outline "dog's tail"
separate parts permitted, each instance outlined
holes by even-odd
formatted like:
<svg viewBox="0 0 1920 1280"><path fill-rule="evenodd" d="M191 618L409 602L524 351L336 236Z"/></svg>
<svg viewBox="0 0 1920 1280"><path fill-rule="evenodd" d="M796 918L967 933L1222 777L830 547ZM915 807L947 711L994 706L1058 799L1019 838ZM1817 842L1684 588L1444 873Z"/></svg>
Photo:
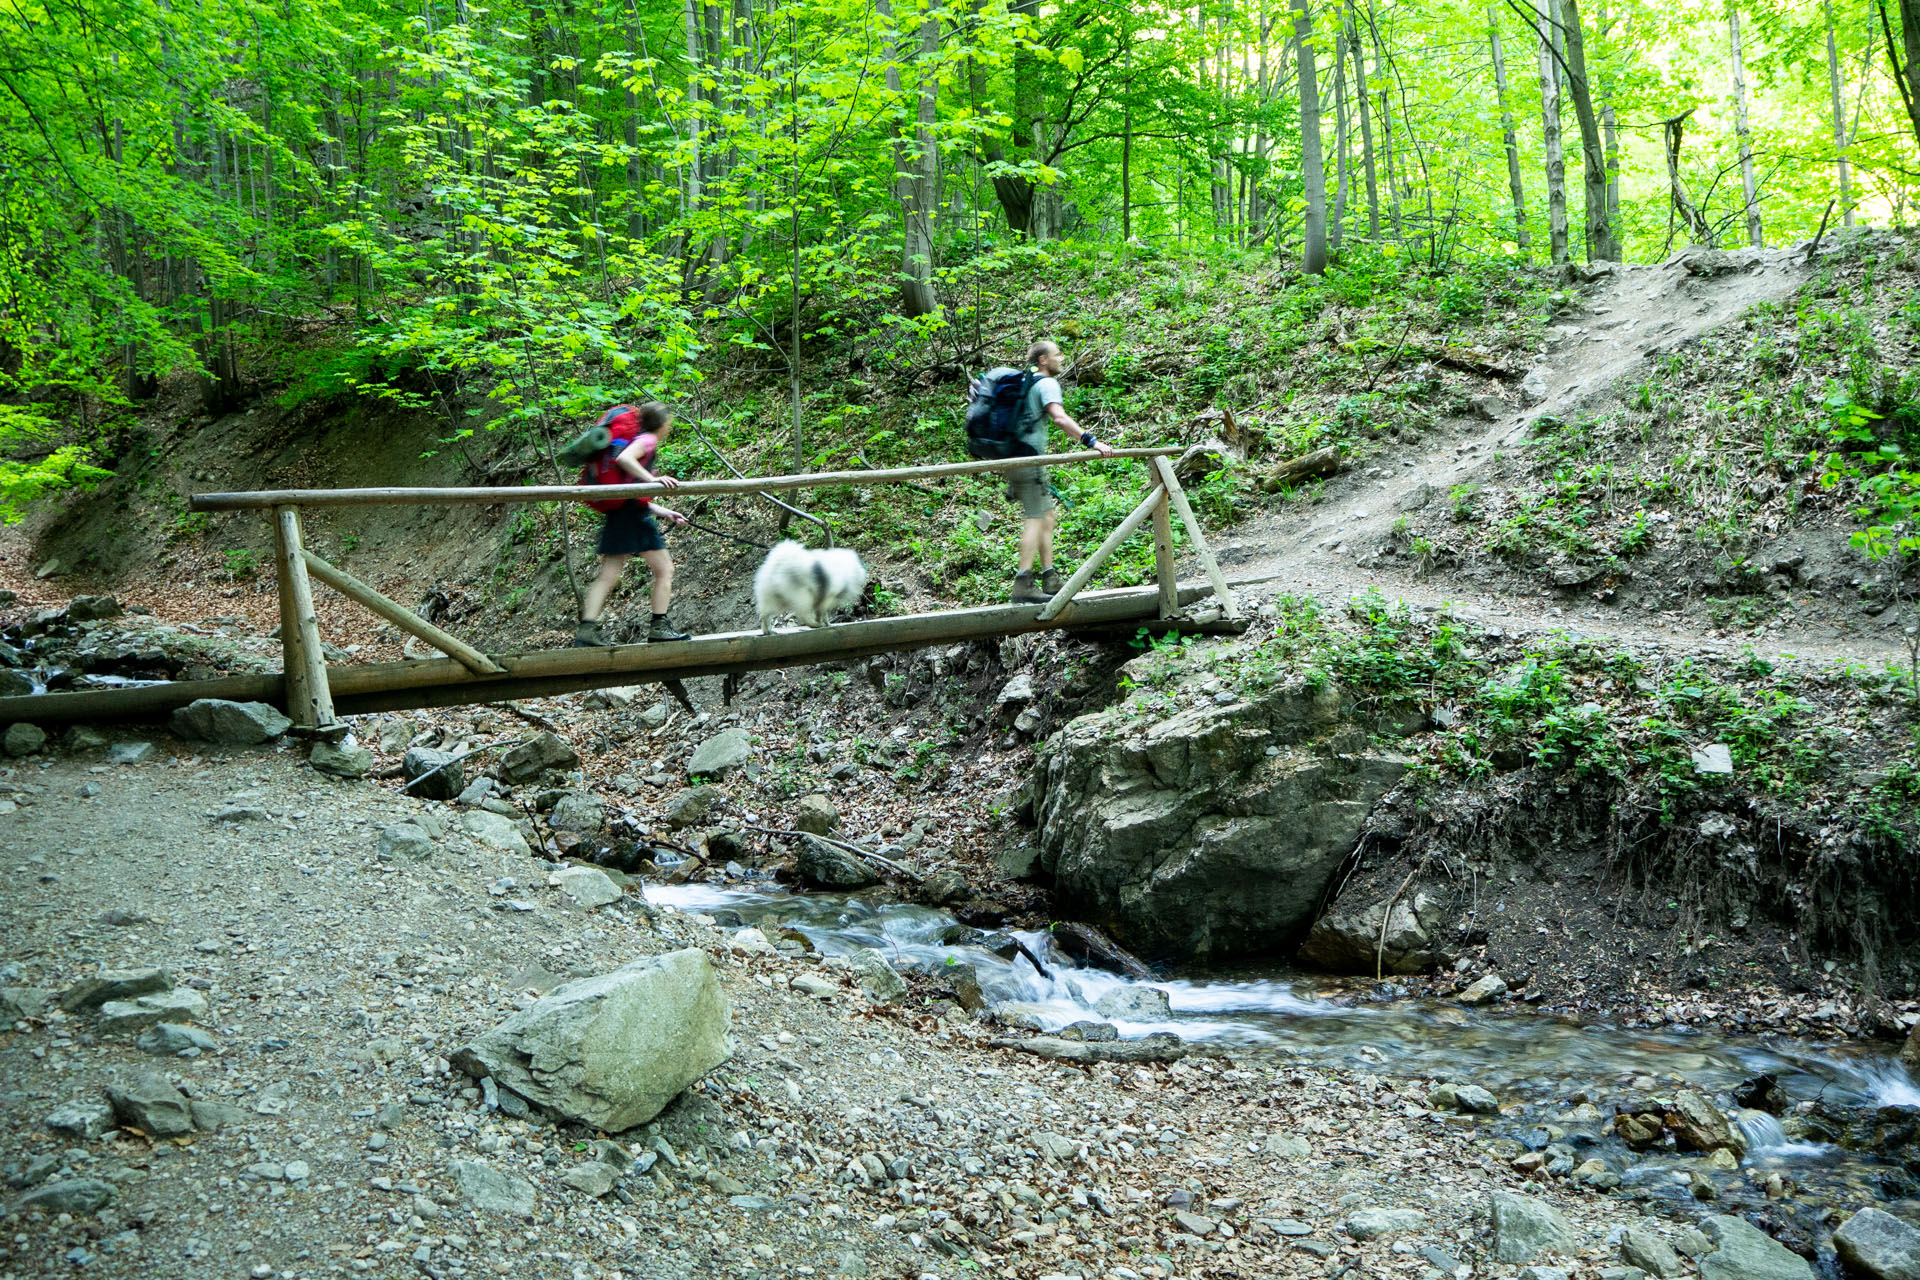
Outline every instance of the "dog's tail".
<svg viewBox="0 0 1920 1280"><path fill-rule="evenodd" d="M827 605L831 589L831 582L822 557L814 556L810 565L813 594L813 616L822 622L826 622L828 613Z"/></svg>

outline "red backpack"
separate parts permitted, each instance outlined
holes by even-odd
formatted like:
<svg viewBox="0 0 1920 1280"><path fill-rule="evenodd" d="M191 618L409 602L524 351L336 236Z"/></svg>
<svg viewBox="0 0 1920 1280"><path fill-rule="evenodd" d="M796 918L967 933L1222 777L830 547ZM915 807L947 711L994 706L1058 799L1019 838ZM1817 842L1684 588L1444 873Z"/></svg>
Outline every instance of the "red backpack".
<svg viewBox="0 0 1920 1280"><path fill-rule="evenodd" d="M597 425L608 430L610 437L608 444L598 457L583 468L579 481L583 485L606 485L636 483L616 462L617 457L642 433L639 412L633 405L621 404L609 409ZM649 499L642 497L588 501L587 505L596 511L610 512L630 501L637 501L643 509L651 505ZM650 450L641 460L643 466L651 467L653 456Z"/></svg>

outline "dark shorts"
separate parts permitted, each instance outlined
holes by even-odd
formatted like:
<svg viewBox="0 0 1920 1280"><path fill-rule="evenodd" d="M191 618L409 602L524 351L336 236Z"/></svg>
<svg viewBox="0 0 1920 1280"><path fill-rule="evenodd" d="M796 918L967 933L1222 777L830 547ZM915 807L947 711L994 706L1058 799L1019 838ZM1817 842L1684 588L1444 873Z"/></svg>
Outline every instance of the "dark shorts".
<svg viewBox="0 0 1920 1280"><path fill-rule="evenodd" d="M596 550L600 555L627 556L665 549L665 543L657 525L647 509L631 501L605 514Z"/></svg>

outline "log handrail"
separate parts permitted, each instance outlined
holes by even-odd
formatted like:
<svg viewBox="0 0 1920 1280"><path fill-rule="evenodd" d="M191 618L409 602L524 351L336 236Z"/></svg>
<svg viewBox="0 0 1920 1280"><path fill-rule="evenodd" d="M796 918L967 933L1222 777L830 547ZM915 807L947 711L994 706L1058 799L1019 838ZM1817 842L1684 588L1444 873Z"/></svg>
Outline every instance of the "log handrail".
<svg viewBox="0 0 1920 1280"><path fill-rule="evenodd" d="M875 471L826 472L732 480L684 480L671 490L660 484L530 486L466 488L398 488L283 490L194 494L189 499L190 510L202 512L229 511L291 506L307 507L394 504L444 505L521 503L555 501L601 501L609 499L792 490L824 486L896 483L934 477L988 473L1102 460L1105 455L1090 450L1073 453L931 465ZM1183 452L1178 448L1115 449L1110 457L1150 459L1174 457Z"/></svg>

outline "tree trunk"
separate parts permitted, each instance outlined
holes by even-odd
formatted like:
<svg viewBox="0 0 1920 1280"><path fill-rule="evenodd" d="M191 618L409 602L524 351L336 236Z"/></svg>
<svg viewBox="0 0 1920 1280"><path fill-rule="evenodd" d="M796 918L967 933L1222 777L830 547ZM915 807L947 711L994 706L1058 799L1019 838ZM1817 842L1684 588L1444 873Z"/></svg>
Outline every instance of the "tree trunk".
<svg viewBox="0 0 1920 1280"><path fill-rule="evenodd" d="M1899 9L1901 20L1901 52L1896 52L1891 31L1887 31L1888 55L1896 84L1900 90L1904 106L1917 141L1920 141L1920 0L1900 0ZM1886 0L1876 0L1883 29L1887 25ZM1906 62L1900 63L1902 51Z"/></svg>
<svg viewBox="0 0 1920 1280"><path fill-rule="evenodd" d="M1542 96L1542 114L1548 196L1550 259L1554 265L1564 265L1568 260L1568 219L1566 203L1564 152L1561 132L1560 73L1555 47L1559 24L1557 0L1533 0L1540 19L1539 72Z"/></svg>
<svg viewBox="0 0 1920 1280"><path fill-rule="evenodd" d="M1384 88L1380 91L1379 117L1382 140L1382 156L1389 197L1389 213L1394 239L1398 241L1404 239L1404 232L1400 190L1396 171L1393 121L1388 90ZM1381 66L1377 50L1375 68L1377 74Z"/></svg>
<svg viewBox="0 0 1920 1280"><path fill-rule="evenodd" d="M691 157L686 176L687 213L690 217L698 212L702 198L701 87L699 81L702 68L701 55L701 0L684 0L684 32L685 50L688 63L687 84L688 129L691 148ZM688 254L693 252L690 236Z"/></svg>
<svg viewBox="0 0 1920 1280"><path fill-rule="evenodd" d="M1300 108L1301 164L1305 198L1303 270L1310 274L1324 274L1327 263L1327 238L1325 177L1320 135L1320 108L1315 59L1312 41L1313 27L1308 0L1291 0L1295 21Z"/></svg>
<svg viewBox="0 0 1920 1280"><path fill-rule="evenodd" d="M1336 159L1335 196L1329 232L1329 248L1337 253L1343 240L1349 185L1348 145L1349 141L1348 114L1346 95L1346 37L1343 11L1335 36L1334 109L1336 121Z"/></svg>
<svg viewBox="0 0 1920 1280"><path fill-rule="evenodd" d="M1515 242L1521 256L1526 257L1530 248L1524 189L1519 159L1515 125L1508 99L1508 84L1496 9L1488 8L1489 36L1497 99L1501 118L1515 228Z"/></svg>
<svg viewBox="0 0 1920 1280"><path fill-rule="evenodd" d="M1568 82L1582 138L1584 187L1587 206L1586 215L1587 252L1590 260L1619 261L1620 255L1607 204L1607 166L1589 85L1578 0L1559 0L1565 31Z"/></svg>
<svg viewBox="0 0 1920 1280"><path fill-rule="evenodd" d="M1016 48L1013 60L1014 82L1013 138L1034 137L1038 128L1039 95L1038 74L1033 54L1025 46ZM995 192L1012 231L1022 235L1035 234L1036 192L1034 181L1017 175L997 175L993 180ZM1032 24L1038 20L1038 0L1015 0L1009 7L1011 13L1023 16ZM985 150L989 163L1008 163L1007 157L997 139L990 139ZM976 84L984 97L984 69L978 72Z"/></svg>
<svg viewBox="0 0 1920 1280"><path fill-rule="evenodd" d="M1831 0L1823 0L1833 135L1843 226L1854 226L1854 209L1851 194L1851 177L1842 94L1842 81L1836 46L1834 21ZM1903 27L1909 32L1906 41L1908 47L1909 75L1914 49L1914 40L1909 10L1915 7L1914 0L1901 0Z"/></svg>
<svg viewBox="0 0 1920 1280"><path fill-rule="evenodd" d="M1679 165L1685 124L1692 111L1662 121L1672 206L1693 243L1713 247L1713 233L1703 213L1690 199Z"/></svg>
<svg viewBox="0 0 1920 1280"><path fill-rule="evenodd" d="M903 247L903 309L910 318L932 314L938 307L932 282L933 260L932 218L938 204L937 169L938 154L933 133L937 110L938 72L937 64L940 23L938 4L930 4L921 22L919 54L916 64L917 92L915 147L911 172L900 176L906 189ZM889 78L897 78L897 71L889 70Z"/></svg>
<svg viewBox="0 0 1920 1280"><path fill-rule="evenodd" d="M1364 45L1360 39L1350 2L1347 15L1348 43L1353 57L1355 80L1355 101L1358 111L1358 123L1361 136L1361 148L1368 212L1369 241L1378 241L1380 232L1379 205L1371 117L1365 68Z"/></svg>
<svg viewBox="0 0 1920 1280"><path fill-rule="evenodd" d="M1727 8L1730 62L1744 205L1745 224L1748 243L1755 248L1763 247L1762 223L1758 205L1748 110L1748 88L1744 66L1740 15L1736 0L1729 0Z"/></svg>

